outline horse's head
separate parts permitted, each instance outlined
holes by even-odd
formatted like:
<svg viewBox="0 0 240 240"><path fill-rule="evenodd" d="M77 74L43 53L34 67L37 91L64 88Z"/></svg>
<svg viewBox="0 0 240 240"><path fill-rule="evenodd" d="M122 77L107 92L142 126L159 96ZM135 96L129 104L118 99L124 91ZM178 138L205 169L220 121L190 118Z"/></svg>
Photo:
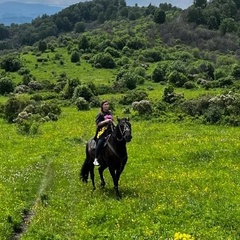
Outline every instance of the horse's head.
<svg viewBox="0 0 240 240"><path fill-rule="evenodd" d="M117 127L118 126L119 133L121 136L120 140L125 140L126 142L130 142L132 138L131 129L131 124L129 118L117 118L118 123Z"/></svg>

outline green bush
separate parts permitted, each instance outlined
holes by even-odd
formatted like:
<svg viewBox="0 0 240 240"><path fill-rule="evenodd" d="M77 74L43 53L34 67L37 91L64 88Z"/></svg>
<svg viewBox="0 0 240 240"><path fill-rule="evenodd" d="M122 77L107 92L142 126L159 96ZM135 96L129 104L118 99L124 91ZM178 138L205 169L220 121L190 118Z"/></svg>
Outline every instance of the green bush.
<svg viewBox="0 0 240 240"><path fill-rule="evenodd" d="M79 52L75 51L71 54L71 62L76 63L80 61L80 56Z"/></svg>
<svg viewBox="0 0 240 240"><path fill-rule="evenodd" d="M182 94L178 94L174 92L174 87L172 85L168 85L164 90L163 96L162 99L163 101L171 104L173 103L184 99L184 96Z"/></svg>
<svg viewBox="0 0 240 240"><path fill-rule="evenodd" d="M2 59L1 59L0 63L0 67L6 71L7 72L17 72L22 67L22 63L20 59L17 57L12 55L8 55L6 56Z"/></svg>
<svg viewBox="0 0 240 240"><path fill-rule="evenodd" d="M4 107L4 118L10 123L12 123L17 117L20 112L28 105L33 103L33 101L28 98L20 96L16 97L12 97L8 99Z"/></svg>
<svg viewBox="0 0 240 240"><path fill-rule="evenodd" d="M116 65L114 60L112 56L108 53L98 53L98 54L94 56L94 64L97 68L97 66L104 68L115 68Z"/></svg>
<svg viewBox="0 0 240 240"><path fill-rule="evenodd" d="M165 74L166 74L164 69L162 67L158 66L155 68L154 69L152 73L152 76L151 77L154 82L160 82L165 81Z"/></svg>
<svg viewBox="0 0 240 240"><path fill-rule="evenodd" d="M183 86L188 80L187 76L182 73L177 71L174 71L170 73L168 77L168 80L170 84L172 84L177 87L183 87Z"/></svg>
<svg viewBox="0 0 240 240"><path fill-rule="evenodd" d="M147 99L148 95L145 91L139 91L141 90L135 91L133 90L128 92L120 98L119 103L125 105L129 105L133 103L133 102L140 101L146 99Z"/></svg>
<svg viewBox="0 0 240 240"><path fill-rule="evenodd" d="M213 97L210 95L204 95L194 99L185 100L181 105L181 108L183 112L191 116L198 116L203 115L204 112L209 108L210 104L210 99Z"/></svg>
<svg viewBox="0 0 240 240"><path fill-rule="evenodd" d="M3 94L1 95L12 92L14 91L14 85L11 79L4 77L5 78L1 78L0 81L0 94Z"/></svg>
<svg viewBox="0 0 240 240"><path fill-rule="evenodd" d="M106 49L105 47L104 53L109 53L112 57L117 58L119 58L121 55L120 54L115 48L111 47L107 47Z"/></svg>
<svg viewBox="0 0 240 240"><path fill-rule="evenodd" d="M78 85L74 90L73 95L73 99L76 99L80 97L84 98L86 101L90 101L91 97L94 95L91 89L86 85Z"/></svg>
<svg viewBox="0 0 240 240"><path fill-rule="evenodd" d="M89 104L84 98L80 97L78 97L75 102L76 105L78 110L89 110L90 109L90 105Z"/></svg>
<svg viewBox="0 0 240 240"><path fill-rule="evenodd" d="M138 112L139 115L148 115L152 113L152 103L151 105L150 101L146 100L142 100L138 102L133 102L132 105L133 110Z"/></svg>

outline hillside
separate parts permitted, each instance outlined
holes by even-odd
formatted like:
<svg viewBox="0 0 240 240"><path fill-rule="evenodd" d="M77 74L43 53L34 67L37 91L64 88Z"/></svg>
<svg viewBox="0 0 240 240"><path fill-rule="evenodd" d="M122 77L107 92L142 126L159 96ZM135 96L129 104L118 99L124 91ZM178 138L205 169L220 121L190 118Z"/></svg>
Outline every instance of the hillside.
<svg viewBox="0 0 240 240"><path fill-rule="evenodd" d="M186 21L186 14L195 9L194 7L187 11L167 5L159 7L150 6L146 8L128 7L124 1L121 6L108 5L102 0L102 6L93 2L81 3L63 10L59 13L50 17L38 18L28 25L24 26L19 26L22 31L12 39L17 46L17 41L26 42L16 53L3 54L0 60L1 73L0 84L0 94L6 96L26 94L27 99L11 112L6 111L6 107L2 106L1 115L10 123L15 122L18 116L29 104L34 99L37 108L39 102L54 99L64 104L76 106L79 110L88 109L94 106L98 106L101 96L107 94L114 95L116 104L120 105L128 112L141 118L155 118L162 121L178 119L197 120L206 124L226 124L240 126L238 96L240 72L238 39L235 32L224 34L219 30L208 29ZM53 114L57 120L56 112L45 112L43 117ZM36 114L40 114L41 109L31 109ZM97 15L96 6L103 10ZM228 98L227 103L221 101ZM54 30L56 35L50 35ZM78 11L78 15L72 14ZM109 8L115 10L110 12ZM25 44L31 41L32 44Z"/></svg>
<svg viewBox="0 0 240 240"><path fill-rule="evenodd" d="M240 239L240 193L239 163L240 89L240 60L238 15L240 7L237 1L229 1L232 12L219 0L210 1L196 0L196 4L185 10L165 4L158 7L152 5L147 7L127 6L125 1L96 0L71 6L51 16L38 17L28 24L6 26L0 25L0 127L1 131L0 146L0 240L22 239L80 240L164 239L179 240ZM128 117L132 127L121 128L117 126L118 134L112 136L119 142L125 143L123 135L131 129L133 138L127 145L128 162L121 175L119 186L121 198L117 201L110 173L105 171L106 186L100 183L97 169L95 169L96 190L89 180L87 185L79 180L79 174L85 158L86 143L95 133L95 116L99 111L100 101L108 99L117 125L117 118ZM127 159L116 151L113 145L112 150L119 161Z"/></svg>

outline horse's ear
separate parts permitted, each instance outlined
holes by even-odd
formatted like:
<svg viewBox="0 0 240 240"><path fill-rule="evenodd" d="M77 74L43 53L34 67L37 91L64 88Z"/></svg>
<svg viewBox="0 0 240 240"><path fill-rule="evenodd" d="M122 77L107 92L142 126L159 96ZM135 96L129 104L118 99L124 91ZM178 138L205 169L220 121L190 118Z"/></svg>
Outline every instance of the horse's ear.
<svg viewBox="0 0 240 240"><path fill-rule="evenodd" d="M130 121L130 118L128 117L125 119L128 121Z"/></svg>

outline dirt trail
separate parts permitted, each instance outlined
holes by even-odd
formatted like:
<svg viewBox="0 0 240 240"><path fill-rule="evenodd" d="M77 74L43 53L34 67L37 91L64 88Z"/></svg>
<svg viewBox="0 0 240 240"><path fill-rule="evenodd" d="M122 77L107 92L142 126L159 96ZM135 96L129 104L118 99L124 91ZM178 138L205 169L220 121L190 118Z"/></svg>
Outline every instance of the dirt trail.
<svg viewBox="0 0 240 240"><path fill-rule="evenodd" d="M40 204L46 207L48 199L47 190L50 185L53 176L52 171L52 163L53 162L49 161L46 167L45 172L38 190L37 197L33 203L31 209L26 210L23 210L22 215L22 220L21 224L17 226L13 226L13 234L11 238L8 240L17 240L21 239L22 234L27 231L28 228L32 218L33 218L36 213L36 210Z"/></svg>

